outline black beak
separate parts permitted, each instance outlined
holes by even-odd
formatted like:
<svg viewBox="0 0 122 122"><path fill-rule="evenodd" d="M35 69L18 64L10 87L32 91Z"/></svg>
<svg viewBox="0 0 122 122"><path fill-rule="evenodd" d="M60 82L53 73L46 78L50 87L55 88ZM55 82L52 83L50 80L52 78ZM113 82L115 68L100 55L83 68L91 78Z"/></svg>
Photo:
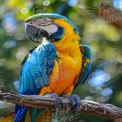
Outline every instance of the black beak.
<svg viewBox="0 0 122 122"><path fill-rule="evenodd" d="M25 24L26 32L27 36L28 34L29 39L30 39L35 42L38 43L40 42L36 39L42 37L47 37L45 38L49 37L49 36L48 32L40 28L33 26L34 25Z"/></svg>

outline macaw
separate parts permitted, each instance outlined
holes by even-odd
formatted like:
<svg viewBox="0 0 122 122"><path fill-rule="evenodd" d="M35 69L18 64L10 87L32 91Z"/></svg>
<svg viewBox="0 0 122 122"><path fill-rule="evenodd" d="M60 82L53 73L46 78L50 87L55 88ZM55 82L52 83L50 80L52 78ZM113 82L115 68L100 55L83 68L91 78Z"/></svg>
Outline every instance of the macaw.
<svg viewBox="0 0 122 122"><path fill-rule="evenodd" d="M79 42L80 38L78 29L69 19L64 16L58 14L44 13L40 13L42 14L37 14L27 18L25 21L25 30L27 35L29 39L35 42L39 43L39 44L36 48L32 49L22 62L22 66L20 79L19 94L32 95L47 96L45 95L52 97L56 100L56 105L60 107L61 102L60 98L57 96L65 95L70 99L74 108L79 106L80 100L79 102L79 97L76 95L71 95L74 89L85 81L90 71L91 67L91 51L89 47L85 45L80 45ZM49 110L47 108L43 109L30 108L22 106L16 105L15 109L15 113L16 113L14 121L16 122L20 122L24 121L29 122L44 122L46 121L44 117L44 116L48 117L50 114Z"/></svg>

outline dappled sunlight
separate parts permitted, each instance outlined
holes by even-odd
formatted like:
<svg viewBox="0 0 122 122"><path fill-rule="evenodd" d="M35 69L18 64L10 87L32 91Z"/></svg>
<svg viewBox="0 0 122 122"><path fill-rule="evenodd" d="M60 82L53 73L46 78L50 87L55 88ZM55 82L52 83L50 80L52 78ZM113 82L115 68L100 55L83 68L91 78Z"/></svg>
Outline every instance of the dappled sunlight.
<svg viewBox="0 0 122 122"><path fill-rule="evenodd" d="M27 52L27 49L25 47L22 47L18 48L18 50L16 54L16 58L20 60L24 60L23 59L25 56Z"/></svg>
<svg viewBox="0 0 122 122"><path fill-rule="evenodd" d="M105 84L104 83L110 80L110 75L99 69L96 70L96 71L92 73L91 77L88 82L89 84L90 85L94 87L101 87Z"/></svg>
<svg viewBox="0 0 122 122"><path fill-rule="evenodd" d="M4 107L4 109L11 106L12 104L11 103L7 103L7 102L0 101L0 109L3 109Z"/></svg>
<svg viewBox="0 0 122 122"><path fill-rule="evenodd" d="M115 8L122 10L122 0L112 0L114 4L113 4Z"/></svg>
<svg viewBox="0 0 122 122"><path fill-rule="evenodd" d="M14 40L11 40L4 42L3 46L8 49L11 48L16 47L16 42Z"/></svg>
<svg viewBox="0 0 122 122"><path fill-rule="evenodd" d="M22 8L21 11L22 14L27 14L29 11L29 9L27 8Z"/></svg>
<svg viewBox="0 0 122 122"><path fill-rule="evenodd" d="M17 23L15 19L14 14L11 12L7 13L6 13L3 19L2 24L6 31L6 32L11 33L13 33L14 34L17 29Z"/></svg>
<svg viewBox="0 0 122 122"><path fill-rule="evenodd" d="M18 91L19 90L19 86L20 82L21 81L17 80L13 82L13 84L16 90Z"/></svg>
<svg viewBox="0 0 122 122"><path fill-rule="evenodd" d="M0 58L0 66L4 66L7 62L6 59L2 58Z"/></svg>
<svg viewBox="0 0 122 122"><path fill-rule="evenodd" d="M102 90L101 95L105 97L106 97L110 96L113 92L114 91L110 88L106 88Z"/></svg>
<svg viewBox="0 0 122 122"><path fill-rule="evenodd" d="M44 0L43 3L44 6L49 6L51 4L50 1L51 0Z"/></svg>
<svg viewBox="0 0 122 122"><path fill-rule="evenodd" d="M120 39L120 35L115 27L114 27L106 22L105 20L101 19L97 19L95 20L90 22L85 25L85 27L84 36L87 37L88 40L85 41L93 40L93 41L97 39L99 39L99 35L104 36L104 38L109 39L109 41L119 41ZM92 39L91 37L92 35Z"/></svg>
<svg viewBox="0 0 122 122"><path fill-rule="evenodd" d="M79 0L69 0L68 3L69 6L73 7L77 5L78 1Z"/></svg>

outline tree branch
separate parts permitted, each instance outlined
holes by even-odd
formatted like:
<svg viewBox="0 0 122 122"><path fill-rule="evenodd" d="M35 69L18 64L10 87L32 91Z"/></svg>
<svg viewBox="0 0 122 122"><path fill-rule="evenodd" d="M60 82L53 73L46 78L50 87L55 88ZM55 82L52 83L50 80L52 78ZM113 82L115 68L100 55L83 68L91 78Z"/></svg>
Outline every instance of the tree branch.
<svg viewBox="0 0 122 122"><path fill-rule="evenodd" d="M23 106L33 107L41 109L39 108L56 108L55 100L52 98L35 95L22 95L16 94L2 90L1 88L0 91L0 100ZM81 105L79 111L82 114L90 115L104 118L114 120L119 120L119 122L122 122L122 108L119 108L113 105L109 104L104 104L92 101L85 100L81 100ZM74 111L70 109L71 107L71 101L69 99L62 97L61 98L61 99L63 103L62 107L59 109L67 109L67 107L70 111Z"/></svg>
<svg viewBox="0 0 122 122"><path fill-rule="evenodd" d="M99 9L99 13L98 11L99 15L100 16L101 16L106 20L112 24L116 27L120 29L122 29L122 11L118 10L115 8L110 6L106 3L105 2L101 2Z"/></svg>

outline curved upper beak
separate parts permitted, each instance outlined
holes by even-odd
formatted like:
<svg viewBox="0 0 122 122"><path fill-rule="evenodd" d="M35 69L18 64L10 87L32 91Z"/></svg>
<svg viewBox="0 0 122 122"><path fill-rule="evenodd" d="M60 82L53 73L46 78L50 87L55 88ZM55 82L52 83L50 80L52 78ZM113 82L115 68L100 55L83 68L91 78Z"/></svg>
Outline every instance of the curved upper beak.
<svg viewBox="0 0 122 122"><path fill-rule="evenodd" d="M48 37L49 36L48 32L47 32L44 30L35 26L31 25L27 23L25 23L25 27L26 31L25 29L27 35L29 38L30 39L33 41L37 43L39 43L39 40L38 42L37 38L42 37Z"/></svg>

